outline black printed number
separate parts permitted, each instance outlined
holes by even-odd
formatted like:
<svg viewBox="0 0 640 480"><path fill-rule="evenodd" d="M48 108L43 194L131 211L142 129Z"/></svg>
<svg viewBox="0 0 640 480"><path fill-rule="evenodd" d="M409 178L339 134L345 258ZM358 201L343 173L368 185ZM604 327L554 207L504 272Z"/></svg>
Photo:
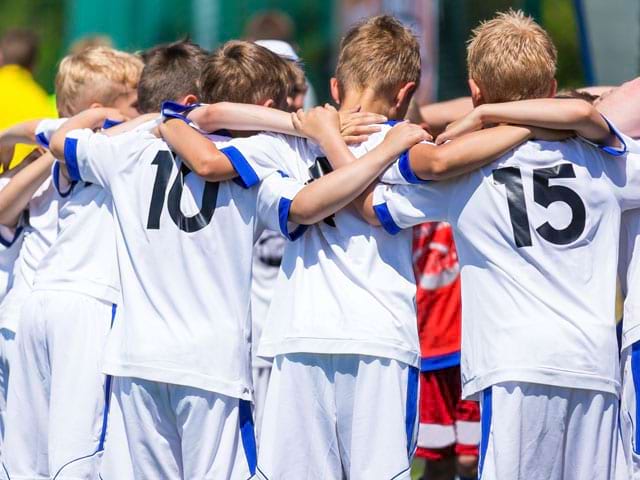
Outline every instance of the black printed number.
<svg viewBox="0 0 640 480"><path fill-rule="evenodd" d="M170 217L181 230L190 233L195 232L207 226L210 222L215 210L218 191L218 183L206 182L202 196L201 207L200 211L194 215L186 217L182 212L180 204L184 186L184 180L187 175L193 172L183 163L169 191L167 202L167 207ZM161 216L164 205L164 200L173 166L175 161L169 151L159 151L151 164L158 166L152 194L147 225L149 230L159 229Z"/></svg>
<svg viewBox="0 0 640 480"><path fill-rule="evenodd" d="M566 245L578 239L585 229L586 219L586 212L584 203L578 194L568 187L561 185L549 185L549 179L575 178L574 166L570 164L561 164L553 167L536 169L533 170L533 185L534 201L545 208L556 202L566 203L570 207L572 214L571 221L567 227L559 230L552 227L548 221L535 229L541 237L553 244ZM492 171L495 182L506 186L508 209L514 235L514 240L517 247L532 246L530 227L526 206L521 171L516 167L506 167Z"/></svg>

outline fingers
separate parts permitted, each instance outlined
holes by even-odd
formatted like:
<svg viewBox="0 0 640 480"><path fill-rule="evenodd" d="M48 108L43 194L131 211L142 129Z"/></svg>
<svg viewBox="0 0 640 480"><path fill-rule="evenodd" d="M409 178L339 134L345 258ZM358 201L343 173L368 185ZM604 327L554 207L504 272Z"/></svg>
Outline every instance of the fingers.
<svg viewBox="0 0 640 480"><path fill-rule="evenodd" d="M367 112L357 112L349 115L343 126L344 128L355 125L367 125L378 124L383 123L387 121L387 117L383 115Z"/></svg>
<svg viewBox="0 0 640 480"><path fill-rule="evenodd" d="M368 136L366 135L359 135L355 136L347 136L343 137L344 142L348 145L355 145L360 144L368 140Z"/></svg>
<svg viewBox="0 0 640 480"><path fill-rule="evenodd" d="M342 133L346 136L359 135L370 135L377 132L381 132L381 127L374 125L367 125L365 126L351 126L342 129Z"/></svg>
<svg viewBox="0 0 640 480"><path fill-rule="evenodd" d="M294 127L297 131L301 131L302 129L301 115L303 115L302 111L298 110L297 112L293 113L291 113L292 122Z"/></svg>

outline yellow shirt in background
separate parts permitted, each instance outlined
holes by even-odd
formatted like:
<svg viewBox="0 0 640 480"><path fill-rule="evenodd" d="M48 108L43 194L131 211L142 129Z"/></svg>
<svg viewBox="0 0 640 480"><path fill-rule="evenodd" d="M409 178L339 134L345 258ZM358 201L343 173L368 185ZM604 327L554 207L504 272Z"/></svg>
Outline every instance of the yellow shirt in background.
<svg viewBox="0 0 640 480"><path fill-rule="evenodd" d="M0 67L0 130L23 121L42 118L57 118L57 112L44 89L36 83L29 71L17 65L8 65ZM15 167L26 155L32 151L33 146L17 145L10 167Z"/></svg>

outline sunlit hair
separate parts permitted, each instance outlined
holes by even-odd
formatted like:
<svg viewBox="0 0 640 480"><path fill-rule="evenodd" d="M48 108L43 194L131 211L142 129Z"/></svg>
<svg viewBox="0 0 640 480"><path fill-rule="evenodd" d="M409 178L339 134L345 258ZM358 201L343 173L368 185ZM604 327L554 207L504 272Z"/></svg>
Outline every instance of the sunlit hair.
<svg viewBox="0 0 640 480"><path fill-rule="evenodd" d="M243 41L229 41L213 52L207 59L200 78L202 100L207 103L226 101L240 103L261 104L269 100L273 100L275 109L287 110L287 97L292 94L295 84L294 68L299 68L268 49L254 43Z"/></svg>
<svg viewBox="0 0 640 480"><path fill-rule="evenodd" d="M71 116L87 108L93 103L99 103L105 106L111 106L119 98L136 90L143 67L142 61L135 55L105 47L93 47L65 57L61 62L56 77L56 99L58 111L61 116Z"/></svg>
<svg viewBox="0 0 640 480"><path fill-rule="evenodd" d="M552 40L546 31L531 18L520 11L509 10L498 14L495 18L481 23L473 32L467 46L467 62L469 78L473 79L479 87L486 102L490 103L549 97L551 92L556 71L557 52Z"/></svg>
<svg viewBox="0 0 640 480"><path fill-rule="evenodd" d="M344 96L346 90L362 91L370 87L376 94L392 100L403 85L409 82L419 83L421 66L419 45L412 31L390 15L380 15L365 20L351 27L341 42L336 74L340 95Z"/></svg>

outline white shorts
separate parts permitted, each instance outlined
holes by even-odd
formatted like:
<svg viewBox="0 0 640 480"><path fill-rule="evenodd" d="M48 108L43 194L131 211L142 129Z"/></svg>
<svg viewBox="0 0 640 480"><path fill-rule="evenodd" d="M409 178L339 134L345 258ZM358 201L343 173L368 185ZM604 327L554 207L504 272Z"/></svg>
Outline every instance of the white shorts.
<svg viewBox="0 0 640 480"><path fill-rule="evenodd" d="M640 389L640 341L624 349L621 356L622 378L622 392L620 406L620 426L621 442L627 468L629 472L628 479L640 480L640 408L638 404L640 397L637 393Z"/></svg>
<svg viewBox="0 0 640 480"><path fill-rule="evenodd" d="M380 479L391 480L410 479L410 464L417 443L419 370L396 360L358 355L287 354L275 356L262 425L257 477L264 480L294 479L343 480Z"/></svg>
<svg viewBox="0 0 640 480"><path fill-rule="evenodd" d="M259 440L266 399L271 372L271 366L266 367L253 367L252 371L254 394L254 413L256 436Z"/></svg>
<svg viewBox="0 0 640 480"><path fill-rule="evenodd" d="M115 377L114 394L122 411L135 479L158 479L247 480L255 473L256 451L251 402L191 387L169 384L128 377Z"/></svg>
<svg viewBox="0 0 640 480"><path fill-rule="evenodd" d="M516 382L505 382L493 386L482 393L481 404L481 417L482 435L480 448L479 479L484 480L610 480L614 478L617 441L618 400L615 395L604 392Z"/></svg>
<svg viewBox="0 0 640 480"><path fill-rule="evenodd" d="M24 305L11 372L11 387L9 393L5 443L7 468L12 479L33 479L57 476L57 480L96 477L105 440L107 413L105 402L109 394L109 380L101 372L102 350L111 325L114 306L84 295L70 292L33 291Z"/></svg>

